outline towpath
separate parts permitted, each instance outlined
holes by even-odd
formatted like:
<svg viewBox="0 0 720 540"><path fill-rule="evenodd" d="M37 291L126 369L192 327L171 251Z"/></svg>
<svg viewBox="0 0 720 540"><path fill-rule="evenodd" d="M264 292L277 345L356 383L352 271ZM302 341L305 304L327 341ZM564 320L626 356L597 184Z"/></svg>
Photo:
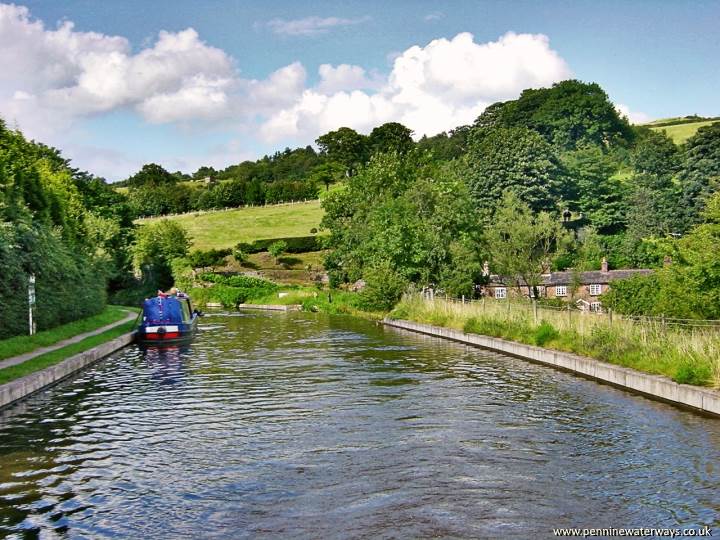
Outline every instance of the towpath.
<svg viewBox="0 0 720 540"><path fill-rule="evenodd" d="M137 317L137 313L129 312L126 317L118 321L88 332L82 333L48 346L39 348L29 352L13 357L8 358L0 361L0 369L2 369L23 363L36 357L78 342L86 338L100 334L133 320Z"/></svg>

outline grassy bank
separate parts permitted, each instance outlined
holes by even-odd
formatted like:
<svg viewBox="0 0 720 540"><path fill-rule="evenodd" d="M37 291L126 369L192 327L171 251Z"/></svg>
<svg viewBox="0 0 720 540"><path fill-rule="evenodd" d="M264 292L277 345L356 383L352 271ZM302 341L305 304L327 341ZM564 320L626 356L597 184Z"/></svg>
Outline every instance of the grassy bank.
<svg viewBox="0 0 720 540"><path fill-rule="evenodd" d="M117 306L108 306L104 311L94 316L69 323L50 330L43 331L31 336L18 336L0 341L0 360L6 359L44 347L86 332L95 330L124 318L127 314L126 310Z"/></svg>
<svg viewBox="0 0 720 540"><path fill-rule="evenodd" d="M241 242L251 242L260 239L305 236L310 234L311 229L319 227L323 214L320 200L299 203L267 206L247 207L224 211L190 213L167 217L181 224L189 233L193 243L192 248L201 250L230 248ZM145 224L161 218L138 219L138 224Z"/></svg>
<svg viewBox="0 0 720 540"><path fill-rule="evenodd" d="M485 335L582 355L648 373L666 376L678 382L703 386L720 387L720 331L705 329L691 331L671 328L658 324L632 322L616 318L612 321L606 316L578 312L539 310L537 321L531 304L490 300L465 304L440 300L426 301L416 297L407 297L400 302L390 316L396 319L403 319L461 330L465 332Z"/></svg>
<svg viewBox="0 0 720 540"><path fill-rule="evenodd" d="M45 354L36 357L21 364L2 369L0 369L0 384L4 384L24 376L56 364L74 355L88 350L96 346L116 338L133 330L136 327L134 321L130 321L97 335L89 337L79 342Z"/></svg>
<svg viewBox="0 0 720 540"><path fill-rule="evenodd" d="M669 125L656 127L649 125L650 128L656 131L665 131L668 136L677 144L681 144L696 133L699 128L711 125L719 120L710 120L708 121L704 121L688 123L681 123L674 125Z"/></svg>

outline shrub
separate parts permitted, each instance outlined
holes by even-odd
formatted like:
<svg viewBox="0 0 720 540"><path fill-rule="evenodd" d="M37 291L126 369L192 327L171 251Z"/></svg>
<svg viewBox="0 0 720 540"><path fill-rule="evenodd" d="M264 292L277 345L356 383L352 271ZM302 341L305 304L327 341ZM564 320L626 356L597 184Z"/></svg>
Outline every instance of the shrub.
<svg viewBox="0 0 720 540"><path fill-rule="evenodd" d="M559 334L558 330L554 328L551 324L545 321L541 321L543 322L535 329L534 337L535 345L542 346L549 342L558 338Z"/></svg>
<svg viewBox="0 0 720 540"><path fill-rule="evenodd" d="M240 250L247 254L252 254L267 251L270 245L279 241L284 241L287 246L284 251L287 253L303 253L317 251L324 248L325 237L308 236L302 237L292 237L265 239L257 240L251 243L238 243L235 249Z"/></svg>
<svg viewBox="0 0 720 540"><path fill-rule="evenodd" d="M197 250L190 253L187 258L190 264L194 268L202 268L223 265L225 257L231 254L231 249L211 249L209 250Z"/></svg>
<svg viewBox="0 0 720 540"><path fill-rule="evenodd" d="M360 298L363 308L372 311L380 310L384 311L392 309L407 288L408 284L407 280L396 271L388 263L384 263L376 267L365 270L364 278L366 282L366 286L360 294Z"/></svg>
<svg viewBox="0 0 720 540"><path fill-rule="evenodd" d="M278 259L280 255L286 251L288 246L284 240L280 240L271 244L268 248L268 252L276 259Z"/></svg>
<svg viewBox="0 0 720 540"><path fill-rule="evenodd" d="M233 257L237 262L242 263L246 261L248 257L247 253L238 247L234 248L232 253Z"/></svg>

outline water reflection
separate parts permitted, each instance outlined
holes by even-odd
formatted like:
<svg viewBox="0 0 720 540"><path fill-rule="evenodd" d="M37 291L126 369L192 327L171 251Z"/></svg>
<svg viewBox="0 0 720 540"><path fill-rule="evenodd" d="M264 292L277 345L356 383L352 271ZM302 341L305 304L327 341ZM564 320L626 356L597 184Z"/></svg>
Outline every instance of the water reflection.
<svg viewBox="0 0 720 540"><path fill-rule="evenodd" d="M518 360L353 319L259 312L208 316L193 344L166 350L131 347L58 386L0 414L0 536L189 538L320 537L549 537L552 526L718 526L720 422Z"/></svg>

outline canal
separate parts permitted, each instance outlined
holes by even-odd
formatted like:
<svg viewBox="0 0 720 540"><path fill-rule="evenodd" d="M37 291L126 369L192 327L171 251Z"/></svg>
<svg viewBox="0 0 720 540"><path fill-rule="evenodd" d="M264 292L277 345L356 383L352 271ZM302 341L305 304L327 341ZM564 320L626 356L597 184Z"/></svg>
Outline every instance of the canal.
<svg viewBox="0 0 720 540"><path fill-rule="evenodd" d="M217 313L203 319L201 333L190 347L162 352L129 347L63 383L0 413L0 537L21 538L418 538L550 538L555 527L679 527L720 526L720 422L548 368L446 341L386 328L365 320L300 313Z"/></svg>

